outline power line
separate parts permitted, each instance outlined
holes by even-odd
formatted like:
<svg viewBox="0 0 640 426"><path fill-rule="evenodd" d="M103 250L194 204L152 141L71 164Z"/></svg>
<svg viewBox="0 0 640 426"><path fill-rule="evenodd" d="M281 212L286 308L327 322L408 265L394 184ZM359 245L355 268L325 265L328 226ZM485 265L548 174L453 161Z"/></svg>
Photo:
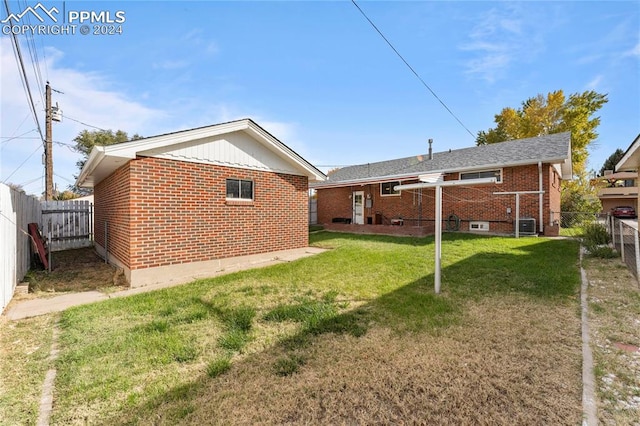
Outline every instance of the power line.
<svg viewBox="0 0 640 426"><path fill-rule="evenodd" d="M39 146L37 146L35 150L15 169L11 174L4 179L3 183L6 183L10 177L14 174L31 158L41 147Z"/></svg>
<svg viewBox="0 0 640 426"><path fill-rule="evenodd" d="M15 139L40 139L36 137L23 137L26 135L35 131L36 131L36 129L32 129L22 134L17 136L5 137L0 137L0 139L7 139L3 141L0 141L0 143L3 143L8 142Z"/></svg>
<svg viewBox="0 0 640 426"><path fill-rule="evenodd" d="M108 131L108 130L95 126L91 125L81 121L68 116L63 114L63 117L70 120L89 127L97 129L103 131Z"/></svg>
<svg viewBox="0 0 640 426"><path fill-rule="evenodd" d="M32 94L24 64L17 36L13 31L11 31L13 44L14 54L18 63L21 74L21 80L28 99L28 102L31 108L37 128L43 142L45 139L39 121ZM11 16L8 0L4 0L5 6L7 12L7 16ZM10 26L12 30L14 26L13 20L10 20Z"/></svg>
<svg viewBox="0 0 640 426"><path fill-rule="evenodd" d="M420 76L414 69L385 36L381 31L371 20L360 7L355 0L351 0L353 4L370 24L378 33L396 54L404 63L418 79L449 113L475 140L475 136L462 122L431 88Z"/></svg>
<svg viewBox="0 0 640 426"><path fill-rule="evenodd" d="M54 175L68 182L68 183L75 184L75 182L54 172Z"/></svg>
<svg viewBox="0 0 640 426"><path fill-rule="evenodd" d="M18 185L22 187L29 185L36 182L41 179L42 179L43 176L42 175L35 178L24 182L19 184Z"/></svg>
<svg viewBox="0 0 640 426"><path fill-rule="evenodd" d="M38 52L35 43L34 32L26 32L25 37L27 41L27 46L30 56L31 60L31 64L34 71L34 75L38 86L40 97L44 104L44 91L45 89L40 68ZM23 17L26 17L26 21L28 25L31 25L31 14L27 14ZM26 6L26 0L25 2L25 8Z"/></svg>

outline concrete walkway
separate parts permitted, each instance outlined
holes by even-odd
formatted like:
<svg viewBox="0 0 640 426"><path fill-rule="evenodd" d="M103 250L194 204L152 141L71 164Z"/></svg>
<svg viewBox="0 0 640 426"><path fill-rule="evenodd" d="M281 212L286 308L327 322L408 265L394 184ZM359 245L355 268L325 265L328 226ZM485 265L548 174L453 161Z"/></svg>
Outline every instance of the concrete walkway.
<svg viewBox="0 0 640 426"><path fill-rule="evenodd" d="M59 312L71 307L106 300L113 298L129 296L184 284L182 281L172 282L139 287L111 293L104 293L97 291L91 291L67 294L47 298L33 299L21 301L12 301L7 308L4 315L11 320L15 320L42 315L55 312ZM213 277L223 275L239 271L289 262L324 252L323 248L307 247L298 249L286 250L251 256L251 261L228 266L223 269L209 276Z"/></svg>

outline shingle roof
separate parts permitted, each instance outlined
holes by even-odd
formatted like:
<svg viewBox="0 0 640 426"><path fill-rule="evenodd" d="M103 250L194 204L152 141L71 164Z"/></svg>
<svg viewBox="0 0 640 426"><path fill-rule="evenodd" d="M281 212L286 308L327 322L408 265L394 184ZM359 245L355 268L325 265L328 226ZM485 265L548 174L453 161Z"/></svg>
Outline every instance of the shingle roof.
<svg viewBox="0 0 640 426"><path fill-rule="evenodd" d="M570 132L566 132L536 137L434 153L433 158L429 159L427 154L373 163L350 166L339 169L329 174L328 179L314 187L331 186L355 182L379 180L402 177L407 178L427 173L464 171L477 169L533 164L540 162L562 165L564 178L571 174L570 138Z"/></svg>

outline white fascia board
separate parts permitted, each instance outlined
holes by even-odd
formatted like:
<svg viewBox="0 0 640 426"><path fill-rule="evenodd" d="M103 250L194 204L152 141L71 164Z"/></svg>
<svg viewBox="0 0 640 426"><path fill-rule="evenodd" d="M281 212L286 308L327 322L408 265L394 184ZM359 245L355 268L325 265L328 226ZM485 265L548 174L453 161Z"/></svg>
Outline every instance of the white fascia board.
<svg viewBox="0 0 640 426"><path fill-rule="evenodd" d="M268 145L276 154L290 163L293 163L296 167L304 172L311 181L326 181L326 175L317 169L288 147L252 121L248 121L248 128L254 136L256 136Z"/></svg>
<svg viewBox="0 0 640 426"><path fill-rule="evenodd" d="M638 170L638 166L640 162L639 155L640 157L640 133L631 144L619 162L615 165L615 171L632 170Z"/></svg>
<svg viewBox="0 0 640 426"><path fill-rule="evenodd" d="M243 120L195 129L179 131L169 134L151 137L119 144L111 145L106 147L106 154L126 158L135 159L139 152L147 151L171 145L192 141L198 139L224 134L247 129L249 120Z"/></svg>
<svg viewBox="0 0 640 426"><path fill-rule="evenodd" d="M75 184L79 187L85 187L85 182L90 174L94 171L104 157L104 146L94 146L78 177ZM91 187L94 185L92 183Z"/></svg>
<svg viewBox="0 0 640 426"><path fill-rule="evenodd" d="M323 181L327 178L324 174L265 131L248 118L236 121L194 129L174 132L169 134L161 135L102 147L98 147L100 152L95 155L93 151L78 180L79 184L84 184L87 179L96 169L105 157L124 160L133 159L140 155L153 150L205 138L217 136L239 131L249 132L259 143L263 143L273 152L293 165L312 181Z"/></svg>

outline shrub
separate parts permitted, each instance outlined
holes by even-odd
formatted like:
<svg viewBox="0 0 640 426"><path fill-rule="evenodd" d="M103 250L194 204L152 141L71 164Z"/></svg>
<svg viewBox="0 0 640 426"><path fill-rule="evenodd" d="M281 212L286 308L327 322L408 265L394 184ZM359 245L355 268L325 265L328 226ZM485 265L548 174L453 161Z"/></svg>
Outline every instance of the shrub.
<svg viewBox="0 0 640 426"><path fill-rule="evenodd" d="M611 240L610 236L605 225L595 222L590 222L592 223L585 224L583 230L583 237L585 245L604 245L608 244Z"/></svg>
<svg viewBox="0 0 640 426"><path fill-rule="evenodd" d="M605 245L594 245L590 246L585 246L587 250L591 256L606 259L614 258L618 257L618 252L609 246Z"/></svg>

